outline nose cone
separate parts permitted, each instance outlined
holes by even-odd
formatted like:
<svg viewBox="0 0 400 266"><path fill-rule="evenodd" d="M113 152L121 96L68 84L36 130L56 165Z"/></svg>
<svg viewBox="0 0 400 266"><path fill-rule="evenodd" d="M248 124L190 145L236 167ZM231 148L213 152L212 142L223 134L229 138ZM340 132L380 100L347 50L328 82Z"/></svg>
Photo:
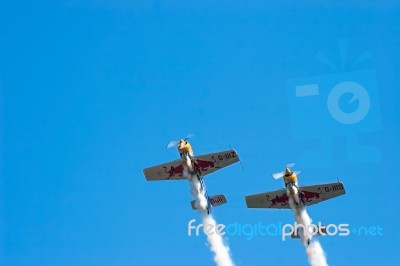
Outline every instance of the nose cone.
<svg viewBox="0 0 400 266"><path fill-rule="evenodd" d="M288 176L292 175L294 173L288 168L286 168L285 171L285 175Z"/></svg>
<svg viewBox="0 0 400 266"><path fill-rule="evenodd" d="M181 139L180 140L178 146L178 150L181 152L183 152L183 148L184 150L186 146L187 148L187 144L185 140Z"/></svg>

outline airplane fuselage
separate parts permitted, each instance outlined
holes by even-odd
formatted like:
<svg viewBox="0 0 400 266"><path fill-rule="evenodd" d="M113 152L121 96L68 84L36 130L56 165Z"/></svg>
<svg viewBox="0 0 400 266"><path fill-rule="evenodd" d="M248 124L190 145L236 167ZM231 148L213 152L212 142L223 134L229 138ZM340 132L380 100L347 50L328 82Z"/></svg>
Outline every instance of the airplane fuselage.
<svg viewBox="0 0 400 266"><path fill-rule="evenodd" d="M196 171L196 162L194 158L194 154L190 144L188 142L181 140L178 146L178 150L182 159L184 167L187 168L187 171L191 178L195 178L196 177L200 183L202 193L204 193L204 197L206 198L207 202L207 214L210 214L212 210L212 205L210 199L210 198L207 193L206 187L204 182L203 177L200 171Z"/></svg>

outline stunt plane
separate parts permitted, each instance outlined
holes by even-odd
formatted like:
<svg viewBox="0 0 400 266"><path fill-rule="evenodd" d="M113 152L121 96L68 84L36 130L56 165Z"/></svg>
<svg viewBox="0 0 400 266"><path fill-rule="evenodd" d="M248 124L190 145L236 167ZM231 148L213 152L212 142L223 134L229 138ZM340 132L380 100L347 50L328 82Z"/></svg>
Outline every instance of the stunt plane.
<svg viewBox="0 0 400 266"><path fill-rule="evenodd" d="M341 182L304 186L299 187L297 177L301 172L295 172L290 169L295 164L288 164L284 172L273 174L273 178L276 179L283 178L286 189L277 190L275 191L245 196L247 207L250 208L267 208L286 209L290 209L289 200L289 196L293 197L294 203L299 206L313 205L326 200L345 194L344 186Z"/></svg>
<svg viewBox="0 0 400 266"><path fill-rule="evenodd" d="M300 186L299 187L297 177L301 172L292 171L291 169L294 165L294 163L287 165L285 171L273 174L273 178L276 179L283 178L284 183L286 188L270 192L249 195L245 197L246 203L248 208L264 208L287 209L291 208L289 201L292 201L294 206L293 210L298 213L307 206L319 203L326 200L345 194L345 190L344 185L340 182L331 183L306 186Z"/></svg>
<svg viewBox="0 0 400 266"><path fill-rule="evenodd" d="M177 141L170 141L166 148L177 147L180 157L180 159L144 169L143 171L147 181L170 180L187 180L193 178L197 178L201 185L202 190L207 200L207 213L210 214L213 207L227 203L225 196L221 194L213 196L208 196L203 178L206 175L216 171L239 161L239 157L234 149L225 151L198 156L195 156L191 146L187 139L193 135L188 135L185 139L181 139ZM193 209L197 208L194 200L190 202Z"/></svg>

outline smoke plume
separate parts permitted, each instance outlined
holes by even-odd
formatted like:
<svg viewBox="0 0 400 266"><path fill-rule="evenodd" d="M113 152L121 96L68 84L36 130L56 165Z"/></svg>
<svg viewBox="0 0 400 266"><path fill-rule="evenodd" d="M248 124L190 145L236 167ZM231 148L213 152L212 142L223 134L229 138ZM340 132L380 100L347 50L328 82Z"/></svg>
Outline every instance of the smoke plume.
<svg viewBox="0 0 400 266"><path fill-rule="evenodd" d="M197 210L200 212L202 219L204 227L205 228L208 226L213 226L213 228L216 228L217 222L211 214L207 214L207 207L208 203L203 190L201 184L196 175L191 175L189 174L191 167L189 164L189 172L185 167L185 173L186 177L190 180L191 194L195 197ZM217 266L233 266L234 264L230 256L229 248L224 242L222 236L214 232L211 234L207 234L207 240L210 246L211 251L214 253L214 260Z"/></svg>
<svg viewBox="0 0 400 266"><path fill-rule="evenodd" d="M306 247L306 252L309 263L313 266L328 266L325 253L322 247L317 239L313 239L311 240L312 236L308 230L303 230L303 236L300 237L304 246ZM295 200L299 203L299 196L298 198L297 188L294 188L295 193L292 196L288 189L287 194L289 198L289 204L293 211L295 215L296 223L304 225L305 228L310 228L312 220L306 211L305 207L301 207L295 204ZM312 241L308 244L309 239L310 240Z"/></svg>

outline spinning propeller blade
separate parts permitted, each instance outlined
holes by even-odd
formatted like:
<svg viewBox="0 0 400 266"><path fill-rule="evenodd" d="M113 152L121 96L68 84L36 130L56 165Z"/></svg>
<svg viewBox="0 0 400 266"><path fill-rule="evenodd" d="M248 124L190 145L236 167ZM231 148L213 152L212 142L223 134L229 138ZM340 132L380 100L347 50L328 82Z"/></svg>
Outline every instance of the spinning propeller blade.
<svg viewBox="0 0 400 266"><path fill-rule="evenodd" d="M179 140L173 140L175 141L171 141L167 144L167 148L171 148L178 145L179 144ZM193 134L188 134L183 140L185 141L193 137L195 135Z"/></svg>
<svg viewBox="0 0 400 266"><path fill-rule="evenodd" d="M171 141L167 144L167 148L171 148L175 146L180 142L178 141Z"/></svg>
<svg viewBox="0 0 400 266"><path fill-rule="evenodd" d="M290 163L289 162L286 166L287 168L291 168L295 166L297 164L294 162Z"/></svg>
<svg viewBox="0 0 400 266"><path fill-rule="evenodd" d="M189 134L185 137L187 138L184 138L185 141L193 137L195 135L193 134Z"/></svg>
<svg viewBox="0 0 400 266"><path fill-rule="evenodd" d="M284 174L281 172L277 173L272 174L273 178L276 179L282 178Z"/></svg>

